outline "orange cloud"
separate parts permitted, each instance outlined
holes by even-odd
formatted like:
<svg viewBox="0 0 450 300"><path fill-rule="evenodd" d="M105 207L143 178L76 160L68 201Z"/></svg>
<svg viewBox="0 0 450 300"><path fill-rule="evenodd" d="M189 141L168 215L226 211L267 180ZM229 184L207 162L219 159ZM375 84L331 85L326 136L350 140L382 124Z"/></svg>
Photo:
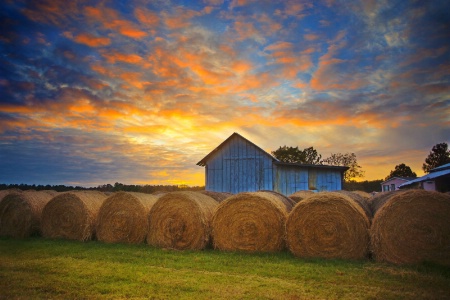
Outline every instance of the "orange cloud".
<svg viewBox="0 0 450 300"><path fill-rule="evenodd" d="M95 7L89 6L85 7L85 15L90 18L91 22L98 23L105 29L116 31L125 36L136 39L140 39L148 35L143 31L135 24L130 21L120 18L119 12L113 9L101 6L99 7Z"/></svg>
<svg viewBox="0 0 450 300"><path fill-rule="evenodd" d="M319 39L319 36L315 34L305 34L304 37L305 40L309 41L313 41Z"/></svg>
<svg viewBox="0 0 450 300"><path fill-rule="evenodd" d="M238 40L244 40L252 38L254 39L259 37L258 36L260 35L259 31L255 28L254 24L250 22L238 21L234 22L234 27L238 36Z"/></svg>
<svg viewBox="0 0 450 300"><path fill-rule="evenodd" d="M0 103L0 111L6 113L11 113L16 114L14 113L21 114L30 114L34 112L33 108L28 106L16 105L8 104L4 103Z"/></svg>
<svg viewBox="0 0 450 300"><path fill-rule="evenodd" d="M141 89L146 85L149 83L145 81L142 81L141 76L142 74L139 72L124 72L119 75L119 77L129 84L139 89Z"/></svg>
<svg viewBox="0 0 450 300"><path fill-rule="evenodd" d="M239 73L246 73L252 69L252 64L246 61L242 60L238 60L233 62L231 67L234 72Z"/></svg>
<svg viewBox="0 0 450 300"><path fill-rule="evenodd" d="M301 3L299 3L296 1L288 1L286 4L286 14L291 15L297 15L302 11L305 9L305 4Z"/></svg>
<svg viewBox="0 0 450 300"><path fill-rule="evenodd" d="M151 27L154 27L158 25L160 21L158 14L145 8L136 8L134 12L136 17L141 24Z"/></svg>
<svg viewBox="0 0 450 300"><path fill-rule="evenodd" d="M73 40L78 43L86 45L92 47L108 46L111 42L110 38L104 37L97 37L93 35L87 33L83 33L78 35L73 39Z"/></svg>
<svg viewBox="0 0 450 300"><path fill-rule="evenodd" d="M214 7L212 6L205 6L203 10L204 14L210 14L214 9Z"/></svg>
<svg viewBox="0 0 450 300"><path fill-rule="evenodd" d="M293 46L292 43L288 42L280 41L282 42L277 42L266 47L265 48L264 50L267 51L278 51L292 49Z"/></svg>
<svg viewBox="0 0 450 300"><path fill-rule="evenodd" d="M280 23L276 22L272 19L266 14L263 14L257 19L260 24L262 31L267 35L271 35L275 33L280 31L283 27Z"/></svg>
<svg viewBox="0 0 450 300"><path fill-rule="evenodd" d="M96 107L93 105L92 105L90 101L86 99L79 99L79 100L71 105L68 106L67 109L75 113L77 113L85 115L89 115L96 114Z"/></svg>
<svg viewBox="0 0 450 300"><path fill-rule="evenodd" d="M201 66L194 66L190 69L197 74L205 84L212 85L220 84L224 82L226 78L232 76L232 73L225 70L215 70L213 71L207 68L205 68Z"/></svg>
<svg viewBox="0 0 450 300"><path fill-rule="evenodd" d="M147 34L147 33L141 30L135 25L131 22L127 20L114 20L109 23L104 25L107 29L117 30L120 33L125 36L136 39L140 39L148 35Z"/></svg>
<svg viewBox="0 0 450 300"><path fill-rule="evenodd" d="M106 58L108 62L113 64L117 61L125 62L131 64L138 64L142 61L142 57L136 54L128 54L122 53L115 51L111 51L105 52L107 51L102 51L102 55Z"/></svg>
<svg viewBox="0 0 450 300"><path fill-rule="evenodd" d="M174 12L173 14L163 14L164 18L164 21L167 27L171 30L173 30L183 28L190 26L190 21L193 17L198 16L201 14L197 11L185 9L180 7L177 7Z"/></svg>
<svg viewBox="0 0 450 300"><path fill-rule="evenodd" d="M94 71L98 72L99 74L106 75L110 74L109 70L103 66L102 66L98 64L93 64L92 66L91 64L91 69Z"/></svg>
<svg viewBox="0 0 450 300"><path fill-rule="evenodd" d="M295 79L298 72L305 71L309 69L313 66L310 56L310 52L308 49L300 53L295 53L292 48L294 47L291 43L283 42L279 42L268 46L263 50L271 52L271 56L274 58L273 63L279 65L277 70L280 72L283 78Z"/></svg>
<svg viewBox="0 0 450 300"><path fill-rule="evenodd" d="M274 86L278 84L269 73L263 73L261 74L252 74L245 76L241 79L240 80L238 84L229 88L233 88L235 92L239 92L238 93L247 91L264 87L269 87Z"/></svg>
<svg viewBox="0 0 450 300"><path fill-rule="evenodd" d="M311 80L310 85L313 89L318 90L339 89L354 90L362 87L368 82L365 78L364 74L357 74L353 73L348 69L343 67L343 64L347 63L347 64L351 65L351 63L340 59L333 58L328 60L321 60L318 67Z"/></svg>
<svg viewBox="0 0 450 300"><path fill-rule="evenodd" d="M251 0L233 0L231 4L230 5L231 8L242 6L246 6L247 4L251 2Z"/></svg>

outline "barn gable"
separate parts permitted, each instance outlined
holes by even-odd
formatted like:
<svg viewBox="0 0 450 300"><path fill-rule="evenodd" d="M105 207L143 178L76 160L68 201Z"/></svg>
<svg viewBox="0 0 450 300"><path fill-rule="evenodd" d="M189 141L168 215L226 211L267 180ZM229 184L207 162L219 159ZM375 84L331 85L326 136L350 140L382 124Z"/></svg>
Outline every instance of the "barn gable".
<svg viewBox="0 0 450 300"><path fill-rule="evenodd" d="M251 192L261 190L269 190L276 191L285 195L289 195L299 190L338 190L342 189L342 183L343 173L349 168L335 166L298 164L282 163L271 155L250 141L236 133L234 133L210 153L196 164L205 167L205 189L210 191L235 193L246 192Z"/></svg>
<svg viewBox="0 0 450 300"><path fill-rule="evenodd" d="M196 164L200 166L205 166L205 177L206 181L205 188L212 191L237 193L246 191L273 190L273 161L277 161L275 158L254 144L237 133L234 133L203 159Z"/></svg>

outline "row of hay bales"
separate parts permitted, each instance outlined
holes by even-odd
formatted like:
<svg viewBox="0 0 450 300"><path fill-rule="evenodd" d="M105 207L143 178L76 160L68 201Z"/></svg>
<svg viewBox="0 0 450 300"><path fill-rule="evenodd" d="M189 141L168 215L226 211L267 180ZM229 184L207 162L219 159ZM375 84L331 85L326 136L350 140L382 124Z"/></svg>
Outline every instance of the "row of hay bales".
<svg viewBox="0 0 450 300"><path fill-rule="evenodd" d="M101 192L84 191L63 193L49 192L13 192L6 195L0 203L0 236L25 237L36 233L48 238L60 238L84 241L95 239L109 243L146 243L158 247L176 249L203 249L211 246L215 249L226 251L271 252L281 251L286 248L298 257L312 257L350 259L364 259L372 256L375 260L403 264L428 260L450 265L450 195L420 190L381 193L374 197L362 192L347 192L343 191L314 193L306 191L301 191L287 197L271 191L250 192L233 195L224 193L205 192L173 192L156 196L142 193L120 192L107 196Z"/></svg>

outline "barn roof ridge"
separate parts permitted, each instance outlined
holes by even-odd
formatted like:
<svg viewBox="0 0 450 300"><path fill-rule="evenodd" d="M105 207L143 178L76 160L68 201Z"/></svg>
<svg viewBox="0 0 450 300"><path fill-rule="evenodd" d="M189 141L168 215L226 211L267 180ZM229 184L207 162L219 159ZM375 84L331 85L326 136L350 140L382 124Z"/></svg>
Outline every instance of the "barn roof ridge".
<svg viewBox="0 0 450 300"><path fill-rule="evenodd" d="M246 141L260 150L267 155L276 162L280 162L280 161L264 150L260 147L236 132L235 132L231 135L218 146L207 155L201 160L197 163L197 165L202 166L206 166L206 162L209 158L211 156L218 151L230 140L235 136L237 136Z"/></svg>

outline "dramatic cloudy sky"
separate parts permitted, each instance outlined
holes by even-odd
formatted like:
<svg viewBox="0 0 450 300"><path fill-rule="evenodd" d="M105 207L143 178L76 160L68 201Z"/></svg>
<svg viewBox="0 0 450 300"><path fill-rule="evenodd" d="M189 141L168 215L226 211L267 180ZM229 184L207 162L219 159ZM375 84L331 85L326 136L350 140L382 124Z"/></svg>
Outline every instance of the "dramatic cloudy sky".
<svg viewBox="0 0 450 300"><path fill-rule="evenodd" d="M204 169L195 164L235 131L269 152L283 145L305 148L312 146L325 158L332 153L354 152L368 180L385 178L400 162L409 165L419 176L423 174L421 166L433 146L438 143L450 142L450 2L446 0L412 1L399 0L321 1L233 0L173 1L169 0L93 1L89 0L45 1L2 0L0 9L0 183L57 184L92 186L107 183L204 185Z"/></svg>

